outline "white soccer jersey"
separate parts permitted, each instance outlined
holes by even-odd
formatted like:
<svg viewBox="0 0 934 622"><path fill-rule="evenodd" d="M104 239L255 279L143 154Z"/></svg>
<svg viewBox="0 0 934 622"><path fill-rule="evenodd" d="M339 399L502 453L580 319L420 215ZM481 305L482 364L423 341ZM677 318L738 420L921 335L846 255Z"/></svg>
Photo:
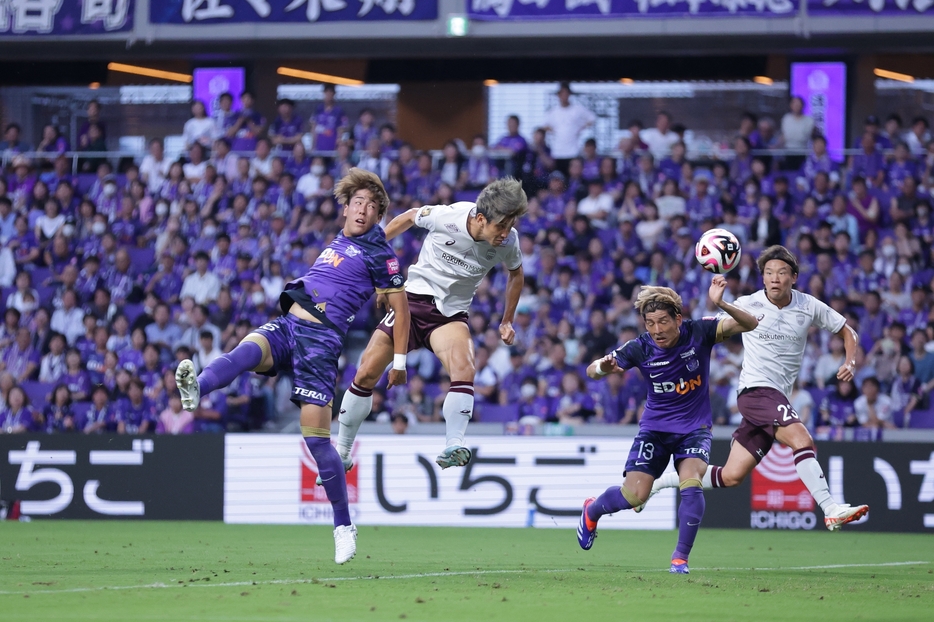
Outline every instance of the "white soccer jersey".
<svg viewBox="0 0 934 622"><path fill-rule="evenodd" d="M409 267L405 290L414 294L434 296L436 306L443 315L449 317L461 312L467 312L477 289L484 276L494 267L503 262L510 271L521 267L522 260L517 231L513 228L501 246L495 247L484 241L474 240L468 232L467 221L477 206L470 202L459 202L449 206L441 205L420 207L414 224L430 231L423 244L417 262Z"/></svg>
<svg viewBox="0 0 934 622"><path fill-rule="evenodd" d="M773 387L789 397L801 367L809 330L812 325L836 333L844 327L846 321L844 317L824 303L810 295L792 289L792 303L780 309L768 300L764 290L760 290L751 295L738 298L734 304L758 318L758 326L755 330L743 333L744 359L738 383L739 390L755 387Z"/></svg>

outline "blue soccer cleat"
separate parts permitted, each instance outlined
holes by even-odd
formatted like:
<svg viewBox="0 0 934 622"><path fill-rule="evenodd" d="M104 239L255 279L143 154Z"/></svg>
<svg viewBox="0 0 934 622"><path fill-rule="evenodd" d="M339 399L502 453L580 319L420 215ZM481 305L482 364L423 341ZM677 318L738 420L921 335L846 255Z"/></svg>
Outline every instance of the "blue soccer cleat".
<svg viewBox="0 0 934 622"><path fill-rule="evenodd" d="M687 560L681 559L672 559L669 571L672 574L689 574L690 572Z"/></svg>
<svg viewBox="0 0 934 622"><path fill-rule="evenodd" d="M580 547L585 550L590 550L596 537L597 522L590 519L587 513L589 506L595 502L597 498L591 497L584 501L583 507L577 533Z"/></svg>

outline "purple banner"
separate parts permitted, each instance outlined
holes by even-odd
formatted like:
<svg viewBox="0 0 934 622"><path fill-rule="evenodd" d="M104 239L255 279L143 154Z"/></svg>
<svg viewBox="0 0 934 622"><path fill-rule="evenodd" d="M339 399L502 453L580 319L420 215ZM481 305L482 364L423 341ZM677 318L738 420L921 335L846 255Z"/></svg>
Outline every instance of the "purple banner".
<svg viewBox="0 0 934 622"><path fill-rule="evenodd" d="M437 0L150 0L150 22L154 24L215 24L238 23L300 23L338 21L436 20L438 15Z"/></svg>
<svg viewBox="0 0 934 622"><path fill-rule="evenodd" d="M467 0L469 18L477 20L533 20L626 17L642 16L649 17L675 17L692 15L718 17L734 15L765 17L791 17L797 14L799 0Z"/></svg>
<svg viewBox="0 0 934 622"><path fill-rule="evenodd" d="M836 161L842 160L842 151L845 147L846 83L846 65L841 62L809 63L791 63L791 94L802 98L804 102L804 114L811 116L814 120L814 128L826 137L829 155Z"/></svg>
<svg viewBox="0 0 934 622"><path fill-rule="evenodd" d="M934 0L808 0L808 14L812 16L836 16L845 15L849 16L872 15L914 15L923 14L934 15Z"/></svg>
<svg viewBox="0 0 934 622"><path fill-rule="evenodd" d="M17 36L50 36L95 35L124 32L132 30L135 5L134 0L0 0L0 37Z"/></svg>
<svg viewBox="0 0 934 622"><path fill-rule="evenodd" d="M239 96L245 89L245 70L242 66L232 68L196 68L193 73L193 96L195 100L199 100L205 105L208 116L211 116L219 110L218 100L223 93L230 93L233 97L232 110L239 110L241 106Z"/></svg>

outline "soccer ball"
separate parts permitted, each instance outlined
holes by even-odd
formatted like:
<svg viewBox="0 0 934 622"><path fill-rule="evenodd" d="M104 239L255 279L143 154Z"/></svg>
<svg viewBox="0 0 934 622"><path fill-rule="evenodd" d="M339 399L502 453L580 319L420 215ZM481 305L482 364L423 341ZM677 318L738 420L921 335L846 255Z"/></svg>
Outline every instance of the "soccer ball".
<svg viewBox="0 0 934 622"><path fill-rule="evenodd" d="M739 241L734 234L724 229L714 228L703 234L696 244L695 249L695 257L704 269L716 274L725 274L737 266L741 257L741 249Z"/></svg>

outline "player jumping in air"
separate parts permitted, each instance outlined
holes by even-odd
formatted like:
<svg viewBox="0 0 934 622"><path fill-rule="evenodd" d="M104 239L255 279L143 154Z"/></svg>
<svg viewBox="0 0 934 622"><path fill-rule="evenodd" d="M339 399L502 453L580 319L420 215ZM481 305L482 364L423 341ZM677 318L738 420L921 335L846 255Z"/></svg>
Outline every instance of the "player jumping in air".
<svg viewBox="0 0 934 622"><path fill-rule="evenodd" d="M451 387L443 402L442 413L446 423L446 447L435 461L443 468L466 465L472 456L465 444L465 432L475 404L473 382L475 373L473 343L467 323L469 307L480 282L492 268L502 263L508 270L505 308L499 329L502 340L510 346L515 338L512 322L523 284L522 257L514 224L527 211L527 201L520 182L507 178L492 182L480 193L476 203L459 202L449 206L439 205L411 209L392 220L386 228L386 239L392 239L414 225L429 230L416 263L410 266L405 287L412 327L411 334L400 342L399 332L392 330L399 314L391 310L379 324L362 356L361 364L350 388L344 395L339 413L340 429L337 445L346 469L352 468L351 449L360 425L370 413L373 388L389 363L405 355L397 353L427 347L438 357L451 380Z"/></svg>
<svg viewBox="0 0 934 622"><path fill-rule="evenodd" d="M392 328L395 343L408 343L409 315L399 263L378 224L389 204L389 198L379 178L373 173L354 168L335 186L334 195L343 207L344 227L304 276L288 283L280 298L281 317L254 330L232 351L214 360L196 378L191 360L182 361L175 373L184 408L190 411L197 409L202 396L229 384L246 370L273 377L278 372L291 371L294 377L293 402L299 404L302 435L316 463L334 514L335 561L341 564L354 557L356 550L356 531L349 514L345 476L340 457L330 442L331 411L338 370L338 360L348 328L355 316L375 291L385 295L397 321ZM405 348L400 346L396 351L402 362L390 371L389 385L400 385L406 383Z"/></svg>
<svg viewBox="0 0 934 622"><path fill-rule="evenodd" d="M813 439L790 403L789 397L800 370L810 327L815 325L844 338L846 356L844 365L839 368L837 378L842 381L852 381L854 377L855 353L859 342L857 332L847 325L844 317L816 298L792 289L798 276L798 265L795 256L782 246L776 245L764 250L758 260L758 267L763 276L764 288L754 294L737 299L734 304L759 317L758 329L743 335L744 359L738 385L739 394L737 404L743 419L734 434L730 453L725 466L709 466L703 478L705 489L738 486L764 457L775 440L793 449L797 473L825 514L825 526L832 531L865 515L869 509L867 505L838 504L831 495L822 469L817 460ZM656 481L652 493L679 483L667 474Z"/></svg>
<svg viewBox="0 0 934 622"><path fill-rule="evenodd" d="M646 332L588 366L587 375L593 379L639 367L649 386L648 397L637 435L627 459L622 487L612 486L598 497L585 500L578 529L578 540L582 549L589 550L596 536L597 522L602 516L627 509L640 509L649 496L653 483L665 470L673 456L681 493L678 542L671 559L670 573L689 574L688 559L705 510L705 503L701 479L707 467L711 442L712 414L709 395L709 371L710 355L714 344L742 332L753 330L758 325L755 316L722 300L727 280L719 275L714 277L709 290L710 299L729 316L723 319L704 318L698 321L682 318L682 299L676 292L666 287L644 287L634 303L645 323Z"/></svg>

